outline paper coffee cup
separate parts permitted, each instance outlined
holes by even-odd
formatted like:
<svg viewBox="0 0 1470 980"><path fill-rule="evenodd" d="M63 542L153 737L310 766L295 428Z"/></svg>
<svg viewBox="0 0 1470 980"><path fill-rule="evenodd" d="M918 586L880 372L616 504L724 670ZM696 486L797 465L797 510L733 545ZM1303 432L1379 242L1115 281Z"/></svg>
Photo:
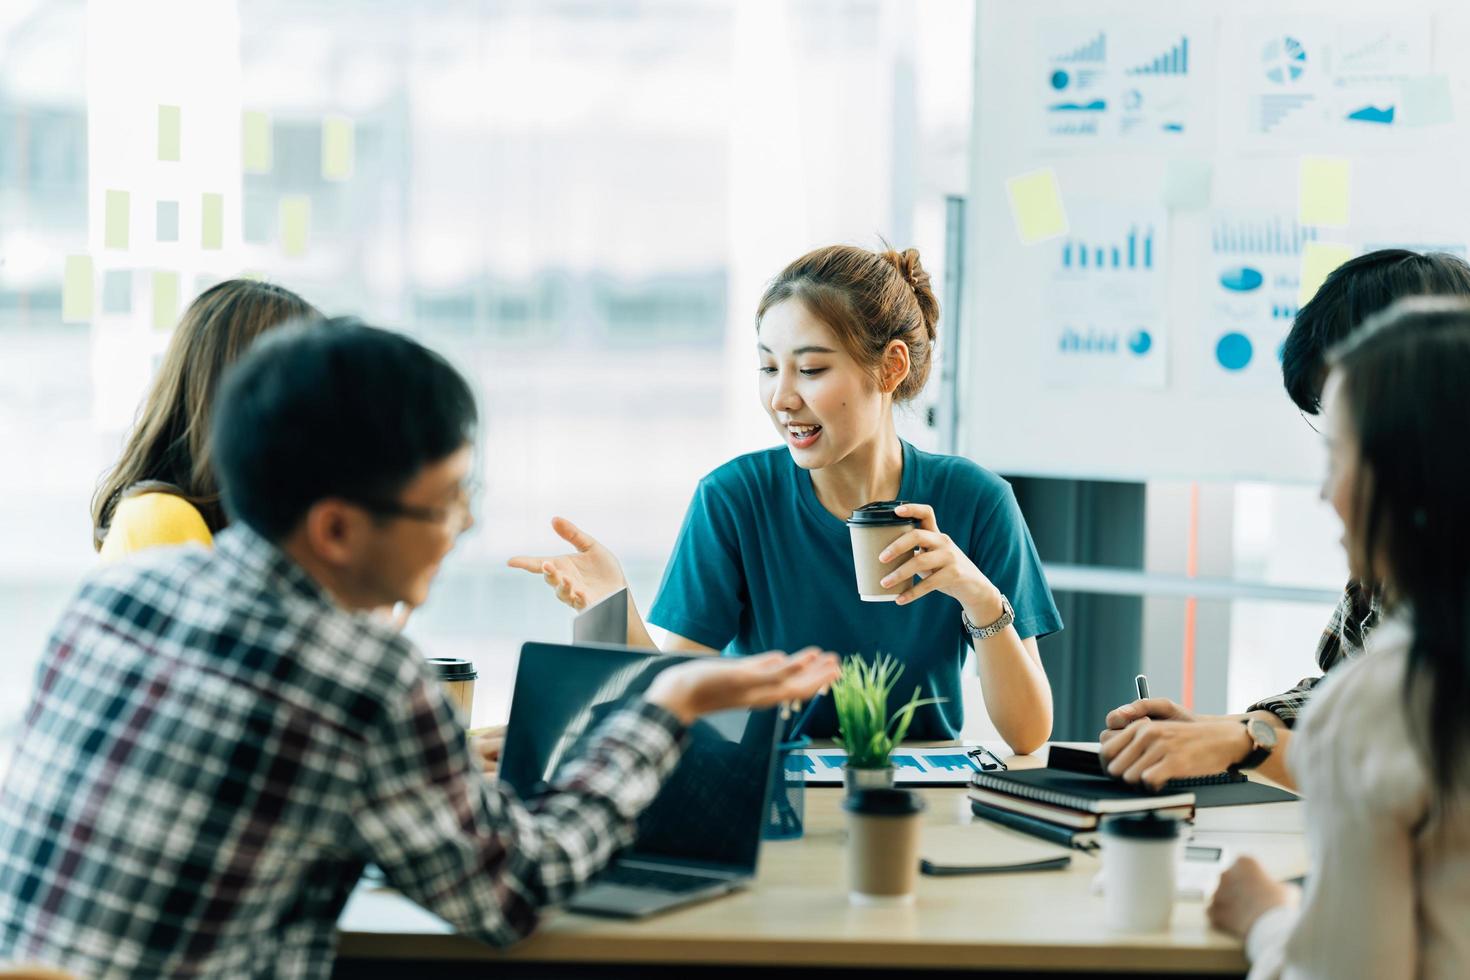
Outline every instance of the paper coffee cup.
<svg viewBox="0 0 1470 980"><path fill-rule="evenodd" d="M850 531L857 588L862 601L892 601L912 586L912 579L903 579L886 588L880 584L883 578L906 562L912 554L907 552L894 557L892 561L885 563L879 561L878 556L888 545L919 524L916 519L899 517L893 512L904 501L892 500L870 503L852 512L847 524Z"/></svg>
<svg viewBox="0 0 1470 980"><path fill-rule="evenodd" d="M843 808L847 813L849 898L853 905L905 905L913 903L919 867L919 847L923 801L912 791L893 789L871 789L853 792L844 799Z"/></svg>
<svg viewBox="0 0 1470 980"><path fill-rule="evenodd" d="M471 661L455 658L428 658L428 662L435 671L450 702L456 706L468 727L472 718L474 687L478 676L475 666Z"/></svg>
<svg viewBox="0 0 1470 980"><path fill-rule="evenodd" d="M1145 813L1111 816L1102 821L1100 837L1106 926L1115 931L1133 933L1161 932L1169 928L1175 897L1177 864L1180 841L1180 825L1178 819Z"/></svg>

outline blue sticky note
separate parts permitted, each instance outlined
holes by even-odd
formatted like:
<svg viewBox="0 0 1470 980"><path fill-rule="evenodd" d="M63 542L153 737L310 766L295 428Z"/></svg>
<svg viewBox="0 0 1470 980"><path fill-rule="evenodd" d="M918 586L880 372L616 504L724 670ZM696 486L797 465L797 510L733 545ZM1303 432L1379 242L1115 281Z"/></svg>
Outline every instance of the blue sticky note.
<svg viewBox="0 0 1470 980"><path fill-rule="evenodd" d="M156 242L177 242L179 238L179 203L175 201L156 201Z"/></svg>
<svg viewBox="0 0 1470 980"><path fill-rule="evenodd" d="M1449 76L1442 74L1405 77L1401 83L1401 96L1397 117L1398 122L1407 127L1421 127L1447 124L1454 120L1454 101Z"/></svg>
<svg viewBox="0 0 1470 980"><path fill-rule="evenodd" d="M1210 203L1212 187L1213 165L1211 161L1195 158L1174 158L1167 163L1162 203L1169 209L1178 211L1203 209Z"/></svg>
<svg viewBox="0 0 1470 980"><path fill-rule="evenodd" d="M102 311L108 314L129 314L132 309L132 271L123 269L114 269L104 272L103 284Z"/></svg>

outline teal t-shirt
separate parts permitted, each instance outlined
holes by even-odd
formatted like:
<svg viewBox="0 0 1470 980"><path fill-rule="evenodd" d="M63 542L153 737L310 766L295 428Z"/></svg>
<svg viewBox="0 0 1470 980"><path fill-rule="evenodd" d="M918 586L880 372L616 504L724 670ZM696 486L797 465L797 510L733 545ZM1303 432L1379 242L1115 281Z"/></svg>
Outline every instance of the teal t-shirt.
<svg viewBox="0 0 1470 980"><path fill-rule="evenodd" d="M648 619L651 623L732 656L817 645L843 655L889 653L905 664L890 707L901 705L919 684L923 695L948 699L918 711L908 737L915 739L956 738L964 721L959 681L969 645L957 600L935 591L904 607L891 602L864 602L858 596L848 528L819 504L808 472L797 466L784 446L738 457L705 477L697 488ZM1056 632L1063 627L1030 535L1009 484L966 458L925 453L904 442L900 499L933 506L939 529L950 536L1013 604L1016 631L1024 638ZM828 697L815 710L804 731L815 738L836 736L836 717Z"/></svg>

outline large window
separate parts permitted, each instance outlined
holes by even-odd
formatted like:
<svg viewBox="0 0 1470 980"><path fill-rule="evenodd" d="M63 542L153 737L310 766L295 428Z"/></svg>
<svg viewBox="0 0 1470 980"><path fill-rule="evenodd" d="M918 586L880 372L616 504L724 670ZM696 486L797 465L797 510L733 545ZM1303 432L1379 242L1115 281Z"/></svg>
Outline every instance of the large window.
<svg viewBox="0 0 1470 980"><path fill-rule="evenodd" d="M535 578L505 568L506 556L559 548L548 519L565 514L616 550L646 610L697 478L732 455L775 442L757 401L752 313L764 281L804 249L835 241L916 245L944 295L945 197L967 189L974 10L969 0L675 0L595 4L533 0L436 0L388 5L324 0L153 0L149 3L13 0L0 6L0 456L0 748L16 725L48 627L96 558L90 546L89 495L119 447L173 322L154 273L177 274L179 310L206 284L236 274L262 275L297 290L321 308L404 329L448 355L475 380L484 415L478 463L488 490L474 529L407 630L431 654L468 656L481 667L477 722L503 717L520 642L570 636L570 615ZM1186 649L1197 656L1200 707L1233 708L1311 672L1311 647L1343 574L1330 515L1302 487L1207 487L1195 527L1201 575L1316 588L1313 602L1151 599L1144 661L1180 665ZM1188 486L1150 487L1150 571L1184 572L1189 545ZM90 316L63 316L68 256L94 262ZM182 159L161 164L153 136L160 105L180 105ZM106 248L107 190L130 192L128 247ZM204 249L200 192L223 194L223 246ZM937 444L923 405L901 416L902 433L929 449ZM972 672L966 674L969 733L988 731Z"/></svg>
<svg viewBox="0 0 1470 980"><path fill-rule="evenodd" d="M570 615L538 580L504 567L507 555L557 548L548 519L564 513L617 550L646 609L697 478L735 453L775 443L756 399L752 314L763 282L805 249L830 242L917 244L942 289L944 196L964 191L973 10L966 0L819 2L426 2L407 4L194 0L138 5L52 0L8 3L0 17L0 432L0 732L13 732L48 628L95 558L90 546L89 495L115 454L169 332L155 328L155 271L179 274L179 310L208 283L232 274L262 275L298 291L322 309L402 328L449 356L476 382L484 417L478 462L488 489L476 528L455 553L407 631L432 654L470 656L481 668L477 721L503 716L519 643L570 636ZM92 317L61 322L68 255L94 260ZM160 104L181 104L183 159L159 164L150 127ZM131 235L125 251L103 245L107 189L130 191ZM224 193L224 248L203 251L195 191ZM178 242L159 221L157 202L178 198ZM910 438L928 440L922 409L903 420ZM117 118L144 119L140 141ZM200 151L199 126L219 135ZM150 44L169 47L151 65Z"/></svg>

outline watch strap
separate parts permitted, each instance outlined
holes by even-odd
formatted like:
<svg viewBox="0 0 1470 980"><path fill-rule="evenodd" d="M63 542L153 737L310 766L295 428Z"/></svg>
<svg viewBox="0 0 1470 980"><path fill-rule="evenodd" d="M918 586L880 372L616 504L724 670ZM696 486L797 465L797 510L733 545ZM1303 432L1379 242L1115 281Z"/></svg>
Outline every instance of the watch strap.
<svg viewBox="0 0 1470 980"><path fill-rule="evenodd" d="M1272 753L1273 747L1263 745L1257 742L1250 729L1251 718L1241 720L1252 743L1252 748L1242 760L1235 764L1232 768L1238 771L1252 770L1260 766Z"/></svg>
<svg viewBox="0 0 1470 980"><path fill-rule="evenodd" d="M996 635L1008 628L1014 621L1014 610L1006 597L1001 594L1002 614L996 621L984 627L976 626L969 618L967 613L962 609L962 625L974 640L984 640Z"/></svg>

